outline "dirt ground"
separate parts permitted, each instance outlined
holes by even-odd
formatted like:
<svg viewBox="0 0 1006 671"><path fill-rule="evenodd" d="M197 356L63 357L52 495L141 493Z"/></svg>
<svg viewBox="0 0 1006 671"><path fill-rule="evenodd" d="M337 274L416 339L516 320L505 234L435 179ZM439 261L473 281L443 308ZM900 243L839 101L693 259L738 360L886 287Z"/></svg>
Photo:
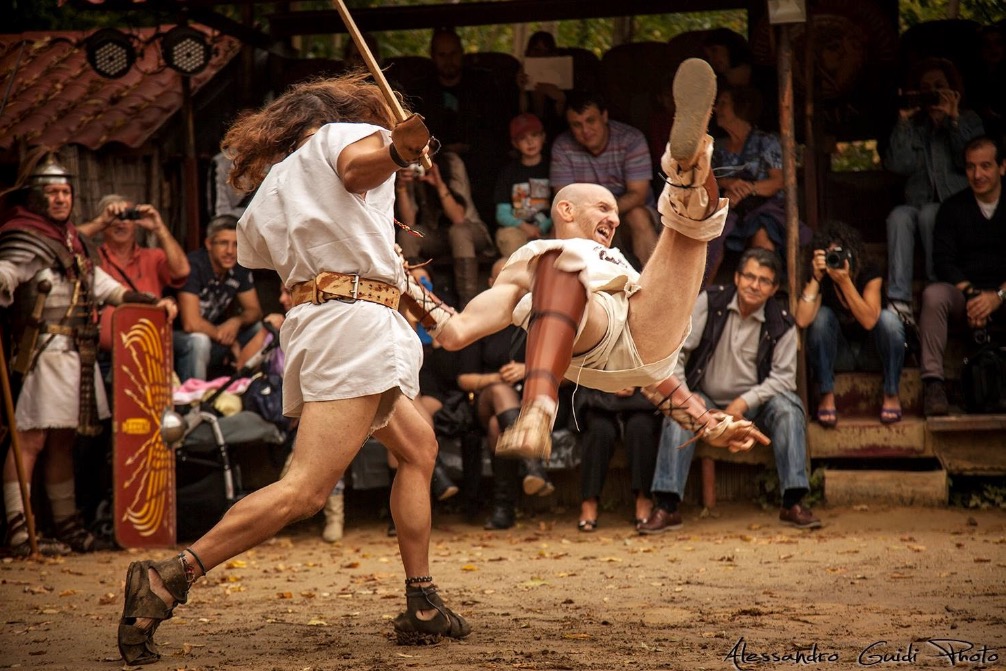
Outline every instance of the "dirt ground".
<svg viewBox="0 0 1006 671"><path fill-rule="evenodd" d="M817 509L826 527L811 533L780 526L774 514L747 504L729 504L707 518L687 508L682 531L642 538L614 513L602 516L596 533L578 533L574 514L538 515L505 532L487 532L451 516L436 516L431 553L434 575L446 601L469 619L474 629L469 639L426 647L400 647L391 640L391 620L405 605L396 543L377 519L349 525L344 542L331 546L320 541L316 523L303 523L209 574L157 634L164 658L150 669L293 671L413 669L736 669L903 667L916 668L1004 668L1006 661L1006 512L872 507ZM0 668L89 670L124 668L114 644L127 562L150 554L122 551L38 562L7 559L0 563L0 598L4 621L0 633Z"/></svg>

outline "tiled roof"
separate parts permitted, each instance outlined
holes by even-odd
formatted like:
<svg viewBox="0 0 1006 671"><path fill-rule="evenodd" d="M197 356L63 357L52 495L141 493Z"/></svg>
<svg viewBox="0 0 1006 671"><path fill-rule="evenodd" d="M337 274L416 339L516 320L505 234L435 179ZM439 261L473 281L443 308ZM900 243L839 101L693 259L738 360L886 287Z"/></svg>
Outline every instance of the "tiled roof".
<svg viewBox="0 0 1006 671"><path fill-rule="evenodd" d="M7 103L0 116L0 150L10 149L21 136L32 146L39 145L55 147L73 143L96 149L110 142L118 142L135 149L147 141L182 105L181 75L164 64L156 34L170 30L173 26L157 28L137 28L130 31L139 41L136 64L122 78L108 79L97 74L87 62L83 41L91 32L34 32L0 35L0 95L6 92L12 72L16 72ZM189 24L208 35L212 45L212 58L206 69L191 78L193 93L208 82L241 50L240 42L228 36L215 35L205 26Z"/></svg>

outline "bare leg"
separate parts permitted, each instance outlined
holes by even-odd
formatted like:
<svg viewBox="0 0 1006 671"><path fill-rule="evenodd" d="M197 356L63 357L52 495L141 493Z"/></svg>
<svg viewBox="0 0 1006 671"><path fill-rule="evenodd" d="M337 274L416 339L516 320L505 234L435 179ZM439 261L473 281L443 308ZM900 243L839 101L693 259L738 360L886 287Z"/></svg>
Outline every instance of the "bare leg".
<svg viewBox="0 0 1006 671"><path fill-rule="evenodd" d="M431 524L430 484L438 447L432 426L426 422L411 400L403 397L397 402L392 421L373 435L396 456L398 463L398 471L391 489L391 511L398 533L398 543L407 577L430 576L428 555Z"/></svg>
<svg viewBox="0 0 1006 671"><path fill-rule="evenodd" d="M679 67L674 83L676 111L669 142L661 163L668 180L660 198L659 208L664 226L653 254L641 274L640 283L643 289L631 297L628 325L643 363L651 363L670 356L683 340L696 298L701 288L705 263L707 242L721 234L726 217L727 201L719 199L719 191L710 167L713 140L705 133L716 92L715 76L708 64L698 59L688 59Z"/></svg>
<svg viewBox="0 0 1006 671"><path fill-rule="evenodd" d="M192 553L185 552L185 561L193 581L214 567L270 538L289 523L313 515L321 509L330 493L366 439L380 400L379 394L343 400L305 403L295 447L287 474L282 479L254 492L237 502L211 530L191 546ZM156 570L148 569L150 590L169 606L175 601ZM137 618L135 624L142 629L154 624L153 619Z"/></svg>

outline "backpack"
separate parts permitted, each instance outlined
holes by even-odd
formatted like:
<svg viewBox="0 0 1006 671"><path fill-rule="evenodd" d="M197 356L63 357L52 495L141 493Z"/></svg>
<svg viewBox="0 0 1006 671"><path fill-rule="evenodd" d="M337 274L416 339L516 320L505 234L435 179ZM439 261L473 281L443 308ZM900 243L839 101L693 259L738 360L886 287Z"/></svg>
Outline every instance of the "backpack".
<svg viewBox="0 0 1006 671"><path fill-rule="evenodd" d="M975 354L964 359L961 382L965 408L968 412L979 413L1006 413L1006 348L992 343L986 343Z"/></svg>

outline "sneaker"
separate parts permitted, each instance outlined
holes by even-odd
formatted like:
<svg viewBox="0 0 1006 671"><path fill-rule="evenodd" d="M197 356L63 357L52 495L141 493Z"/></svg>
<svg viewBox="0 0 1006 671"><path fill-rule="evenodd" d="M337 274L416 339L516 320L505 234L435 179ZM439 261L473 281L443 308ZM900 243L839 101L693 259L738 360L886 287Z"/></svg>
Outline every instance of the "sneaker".
<svg viewBox="0 0 1006 671"><path fill-rule="evenodd" d="M655 508L653 512L648 519L637 526L638 533L647 535L663 533L667 531L681 528L683 525L682 517L679 511L670 512L662 508Z"/></svg>
<svg viewBox="0 0 1006 671"><path fill-rule="evenodd" d="M545 470L539 460L524 460L526 473L522 483L524 494L530 496L548 496L555 492L555 487L549 480Z"/></svg>
<svg viewBox="0 0 1006 671"><path fill-rule="evenodd" d="M926 417L947 415L949 411L949 405L944 385L942 380L929 379L924 381L924 391L923 412Z"/></svg>
<svg viewBox="0 0 1006 671"><path fill-rule="evenodd" d="M808 529L820 528L822 525L821 521L813 515L811 511L800 504L796 504L789 508L783 508L780 510L779 519L785 524L799 528Z"/></svg>
<svg viewBox="0 0 1006 671"><path fill-rule="evenodd" d="M454 496L459 492L459 488L450 478L445 469L438 461L434 469L431 482L431 492L435 500L440 501L446 500Z"/></svg>

